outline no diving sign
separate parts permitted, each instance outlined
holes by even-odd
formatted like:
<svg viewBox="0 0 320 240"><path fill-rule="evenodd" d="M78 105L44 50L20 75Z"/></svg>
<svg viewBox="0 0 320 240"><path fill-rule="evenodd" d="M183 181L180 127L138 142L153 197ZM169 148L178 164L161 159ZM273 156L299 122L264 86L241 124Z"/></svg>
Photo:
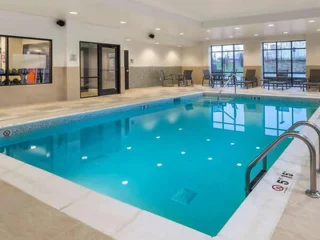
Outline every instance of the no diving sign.
<svg viewBox="0 0 320 240"><path fill-rule="evenodd" d="M284 189L285 188L279 185L273 185L272 188L273 190L278 191L283 191Z"/></svg>

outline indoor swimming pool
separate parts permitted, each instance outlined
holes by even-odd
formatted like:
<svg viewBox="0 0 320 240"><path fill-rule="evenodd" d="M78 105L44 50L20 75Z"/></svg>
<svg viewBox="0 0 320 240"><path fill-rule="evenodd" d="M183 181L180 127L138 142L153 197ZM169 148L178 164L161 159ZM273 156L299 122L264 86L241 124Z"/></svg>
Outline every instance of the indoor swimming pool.
<svg viewBox="0 0 320 240"><path fill-rule="evenodd" d="M296 100L280 98L256 97L222 98L219 103L214 96L196 96L189 98L177 98L169 100L162 104L146 103L119 111L94 116L83 117L70 122L66 116L64 123L47 126L43 123L53 120L45 120L37 127L33 122L33 127L21 126L11 132L16 134L3 134L9 130L1 129L4 137L0 138L0 152L7 155L57 175L93 190L202 232L215 237L245 198L245 187L244 179L246 166L264 149L295 122L309 119L319 106L319 100ZM269 155L269 168L291 141L286 140ZM255 173L261 169L257 165Z"/></svg>

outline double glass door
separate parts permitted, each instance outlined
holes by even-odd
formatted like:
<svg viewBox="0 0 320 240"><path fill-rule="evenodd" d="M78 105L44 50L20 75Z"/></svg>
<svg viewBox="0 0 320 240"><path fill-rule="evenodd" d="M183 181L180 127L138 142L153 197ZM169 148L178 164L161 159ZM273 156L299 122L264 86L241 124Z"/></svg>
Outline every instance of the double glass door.
<svg viewBox="0 0 320 240"><path fill-rule="evenodd" d="M80 44L80 88L81 98L99 96L111 94L115 94L120 93L120 63L119 59L120 45L101 44L82 42Z"/></svg>

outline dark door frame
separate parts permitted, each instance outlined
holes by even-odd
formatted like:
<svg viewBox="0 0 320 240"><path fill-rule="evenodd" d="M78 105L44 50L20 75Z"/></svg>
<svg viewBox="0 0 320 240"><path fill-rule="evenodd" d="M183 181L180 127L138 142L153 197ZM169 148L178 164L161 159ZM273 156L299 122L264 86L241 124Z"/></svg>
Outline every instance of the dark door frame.
<svg viewBox="0 0 320 240"><path fill-rule="evenodd" d="M121 91L121 80L120 71L121 55L120 57L121 46L117 44L101 43L94 42L80 41L79 44L79 54L81 54L81 43L88 43L97 44L97 48L98 74L98 96L108 95L111 94L119 94ZM112 48L116 49L115 50L115 73L116 89L102 89L102 82L101 78L102 68L102 57L101 50L103 47ZM79 90L80 98L88 98L86 97L81 97L81 77L80 79L80 88ZM79 58L80 63L79 65L80 77L81 75L81 55Z"/></svg>
<svg viewBox="0 0 320 240"><path fill-rule="evenodd" d="M114 94L120 93L120 45L104 44L98 44L98 70L98 95L101 96L105 95ZM115 74L116 88L114 89L102 89L102 68L103 70L102 61L102 49L105 48L111 48L115 49Z"/></svg>
<svg viewBox="0 0 320 240"><path fill-rule="evenodd" d="M125 88L126 90L130 88L129 79L129 70L130 72L129 67L129 52L128 50L124 50L124 63L125 79Z"/></svg>

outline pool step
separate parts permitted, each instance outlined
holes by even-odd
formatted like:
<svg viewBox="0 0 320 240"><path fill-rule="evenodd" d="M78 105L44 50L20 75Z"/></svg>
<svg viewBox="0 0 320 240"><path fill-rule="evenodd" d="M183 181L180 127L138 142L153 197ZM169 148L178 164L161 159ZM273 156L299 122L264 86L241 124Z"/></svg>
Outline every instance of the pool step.
<svg viewBox="0 0 320 240"><path fill-rule="evenodd" d="M266 170L261 170L257 176L253 179L249 186L250 188L250 192L252 191L261 180L265 175L267 172Z"/></svg>

